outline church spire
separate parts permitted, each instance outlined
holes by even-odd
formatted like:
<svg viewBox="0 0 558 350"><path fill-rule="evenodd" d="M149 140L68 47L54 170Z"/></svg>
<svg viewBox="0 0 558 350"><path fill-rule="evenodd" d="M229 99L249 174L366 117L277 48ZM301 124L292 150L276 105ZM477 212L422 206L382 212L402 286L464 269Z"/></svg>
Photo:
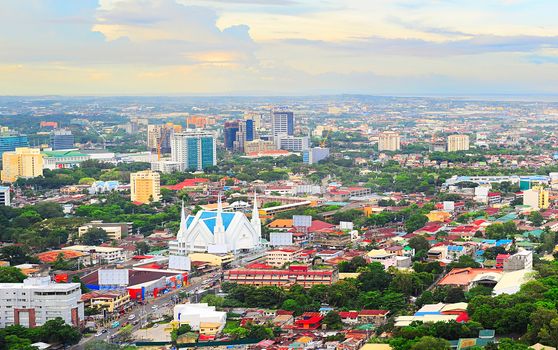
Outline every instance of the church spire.
<svg viewBox="0 0 558 350"><path fill-rule="evenodd" d="M256 232L258 236L258 239L262 238L261 237L261 222L259 214L259 212L257 204L256 190L254 189L253 207L252 211L251 224Z"/></svg>
<svg viewBox="0 0 558 350"><path fill-rule="evenodd" d="M180 240L186 237L187 226L186 221L187 221L185 211L184 201L182 199L181 214L181 219L178 233L177 234L177 240L181 241Z"/></svg>
<svg viewBox="0 0 558 350"><path fill-rule="evenodd" d="M214 236L215 244L225 244L225 229L223 223L222 212L222 208L221 193L219 193L218 200L217 212L215 221Z"/></svg>

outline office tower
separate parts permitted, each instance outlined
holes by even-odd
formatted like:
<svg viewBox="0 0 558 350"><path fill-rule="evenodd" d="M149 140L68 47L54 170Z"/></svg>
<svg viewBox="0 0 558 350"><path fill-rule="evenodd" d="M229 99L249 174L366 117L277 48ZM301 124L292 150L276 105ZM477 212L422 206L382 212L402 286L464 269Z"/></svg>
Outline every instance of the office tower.
<svg viewBox="0 0 558 350"><path fill-rule="evenodd" d="M248 112L244 114L244 120L252 120L254 123L254 128L257 130L261 128L262 128L262 120L263 118L262 113L252 112Z"/></svg>
<svg viewBox="0 0 558 350"><path fill-rule="evenodd" d="M234 144L236 140L238 131L239 131L239 121L227 121L224 125L224 140L225 148L232 151L234 148Z"/></svg>
<svg viewBox="0 0 558 350"><path fill-rule="evenodd" d="M4 186L0 186L0 205L6 206L10 206L11 205L10 188L11 187Z"/></svg>
<svg viewBox="0 0 558 350"><path fill-rule="evenodd" d="M329 157L330 152L329 148L321 147L313 147L303 152L303 162L306 164L314 164L319 162L320 161Z"/></svg>
<svg viewBox="0 0 558 350"><path fill-rule="evenodd" d="M160 174L156 172L150 170L140 171L141 172L132 173L130 177L131 195L131 201L146 204L160 201Z"/></svg>
<svg viewBox="0 0 558 350"><path fill-rule="evenodd" d="M523 191L523 204L531 207L536 210L545 209L549 208L549 191L545 189L541 186L533 186L531 189Z"/></svg>
<svg viewBox="0 0 558 350"><path fill-rule="evenodd" d="M1 180L4 182L15 182L19 177L27 178L31 178L43 175L43 155L41 154L39 149L34 149L26 147L15 148L16 151L4 152L2 156L2 164L3 168L1 172Z"/></svg>
<svg viewBox="0 0 558 350"><path fill-rule="evenodd" d="M244 146L244 150L245 154L257 153L265 151L275 150L276 146L275 142L271 141L267 141L262 139L257 139L253 141L247 141Z"/></svg>
<svg viewBox="0 0 558 350"><path fill-rule="evenodd" d="M279 135L278 140L279 148L285 150L297 152L301 152L307 150L308 150L310 144L308 136L301 137L289 136L283 136Z"/></svg>
<svg viewBox="0 0 558 350"><path fill-rule="evenodd" d="M272 135L275 139L281 135L290 135L290 136L294 135L295 126L295 122L294 115L292 111L285 111L279 110L277 111L273 111L272 116Z"/></svg>
<svg viewBox="0 0 558 350"><path fill-rule="evenodd" d="M159 145L160 147L160 153L164 154L171 152L170 142L172 135L176 132L182 132L182 126L171 123L167 123L162 125L148 125L147 139L147 143L148 147L151 151L159 151Z"/></svg>
<svg viewBox="0 0 558 350"><path fill-rule="evenodd" d="M236 132L236 136L235 140L233 144L233 149L237 151L244 152L246 142L254 141L257 137L257 133L254 121L250 119L246 120L241 120L237 121L238 123L238 131Z"/></svg>
<svg viewBox="0 0 558 350"><path fill-rule="evenodd" d="M52 150L66 150L74 148L74 137L71 130L65 129L56 130L51 134L50 143Z"/></svg>
<svg viewBox="0 0 558 350"><path fill-rule="evenodd" d="M448 136L447 141L447 151L450 152L458 151L469 150L469 136L467 135L463 135L459 134L461 135L452 135Z"/></svg>
<svg viewBox="0 0 558 350"><path fill-rule="evenodd" d="M175 133L171 139L171 160L180 163L180 167L181 171L189 170L200 171L208 167L215 166L216 164L216 146L215 137L212 133L204 132L186 132L182 133Z"/></svg>
<svg viewBox="0 0 558 350"><path fill-rule="evenodd" d="M19 147L29 147L28 139L26 135L18 135L2 134L0 137L0 156L5 152L9 151L13 151Z"/></svg>
<svg viewBox="0 0 558 350"><path fill-rule="evenodd" d="M381 132L379 135L378 150L381 151L397 151L401 149L400 144L400 136L398 133L390 131L384 131L386 132Z"/></svg>

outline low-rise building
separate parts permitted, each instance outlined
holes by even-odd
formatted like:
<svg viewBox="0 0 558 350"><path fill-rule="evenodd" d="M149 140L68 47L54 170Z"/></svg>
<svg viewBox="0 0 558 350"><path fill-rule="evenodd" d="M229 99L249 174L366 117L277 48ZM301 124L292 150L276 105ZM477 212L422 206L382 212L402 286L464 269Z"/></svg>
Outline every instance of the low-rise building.
<svg viewBox="0 0 558 350"><path fill-rule="evenodd" d="M0 329L12 325L20 325L26 327L34 327L43 325L46 321L61 317L68 325L79 326L84 317L84 307L81 301L81 289L79 283L62 283L58 284L51 281L49 277L36 277L32 278L28 278L21 283L0 283Z"/></svg>
<svg viewBox="0 0 558 350"><path fill-rule="evenodd" d="M95 246L75 245L71 246L62 248L64 250L71 250L85 253L89 253L91 264L104 263L108 264L118 262L124 260L126 256L123 248L111 247Z"/></svg>
<svg viewBox="0 0 558 350"><path fill-rule="evenodd" d="M78 229L78 233L79 237L83 236L86 232L87 233L90 229L97 228L103 229L111 240L119 240L123 238L132 234L133 223L105 223L101 221L91 221L91 222L81 226Z"/></svg>
<svg viewBox="0 0 558 350"><path fill-rule="evenodd" d="M302 249L294 247L294 248L285 247L280 249L271 250L266 252L266 263L271 266L279 268L285 266L285 264L289 264L297 261L300 262L300 257L303 251Z"/></svg>
<svg viewBox="0 0 558 350"><path fill-rule="evenodd" d="M225 281L240 284L244 284L258 286L275 286L287 288L293 285L298 284L306 288L319 284L330 285L338 281L339 278L337 269L319 270L311 270L308 266L302 265L292 265L287 269L257 268L238 268L225 271L224 276Z"/></svg>
<svg viewBox="0 0 558 350"><path fill-rule="evenodd" d="M178 326L185 324L187 324L195 331L200 331L200 334L209 335L214 335L220 332L224 327L226 323L226 312L216 311L215 306L210 306L206 303L198 303L196 304L180 304L174 306L174 318L173 322Z"/></svg>

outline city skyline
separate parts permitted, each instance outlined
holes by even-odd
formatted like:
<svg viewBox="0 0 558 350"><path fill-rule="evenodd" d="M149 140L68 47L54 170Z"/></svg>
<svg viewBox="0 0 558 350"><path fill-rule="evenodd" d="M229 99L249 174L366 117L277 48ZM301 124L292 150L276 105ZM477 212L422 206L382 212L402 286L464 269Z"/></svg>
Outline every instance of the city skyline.
<svg viewBox="0 0 558 350"><path fill-rule="evenodd" d="M419 0L381 1L211 0L204 1L156 0L152 1L108 0L69 1L48 0L44 1L4 1L0 7L0 41L4 49L0 53L0 95L36 95L51 94L74 95L189 95L301 95L350 93L395 95L542 94L558 94L558 26L552 21L558 5L551 1L496 0L492 1L437 1Z"/></svg>

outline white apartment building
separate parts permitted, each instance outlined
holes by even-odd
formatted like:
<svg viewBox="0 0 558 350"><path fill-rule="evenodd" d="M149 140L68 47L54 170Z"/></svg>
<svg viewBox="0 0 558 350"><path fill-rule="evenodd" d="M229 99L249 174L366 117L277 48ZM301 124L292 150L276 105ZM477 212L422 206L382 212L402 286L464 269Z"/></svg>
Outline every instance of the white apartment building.
<svg viewBox="0 0 558 350"><path fill-rule="evenodd" d="M10 206L11 205L10 188L11 187L4 186L0 186L0 205L6 206Z"/></svg>
<svg viewBox="0 0 558 350"><path fill-rule="evenodd" d="M50 277L37 277L33 278L28 278L22 283L0 283L0 329L12 325L20 325L26 327L42 326L46 321L61 317L68 325L78 326L84 318L84 308L81 300L81 291L79 283L55 283L50 280Z"/></svg>
<svg viewBox="0 0 558 350"><path fill-rule="evenodd" d="M284 136L280 135L278 138L279 148L285 150L296 152L300 152L308 150L310 145L309 138L306 136L301 137L289 136Z"/></svg>
<svg viewBox="0 0 558 350"><path fill-rule="evenodd" d="M271 266L279 268L283 267L287 263L292 263L296 261L300 261L303 250L299 248L284 248L282 249L271 250L266 252L266 263Z"/></svg>
<svg viewBox="0 0 558 350"><path fill-rule="evenodd" d="M107 264L114 263L124 260L126 257L125 252L123 248L111 247L93 246L77 245L73 245L75 246L64 247L63 250L70 250L90 254L91 263L94 264L102 262Z"/></svg>

